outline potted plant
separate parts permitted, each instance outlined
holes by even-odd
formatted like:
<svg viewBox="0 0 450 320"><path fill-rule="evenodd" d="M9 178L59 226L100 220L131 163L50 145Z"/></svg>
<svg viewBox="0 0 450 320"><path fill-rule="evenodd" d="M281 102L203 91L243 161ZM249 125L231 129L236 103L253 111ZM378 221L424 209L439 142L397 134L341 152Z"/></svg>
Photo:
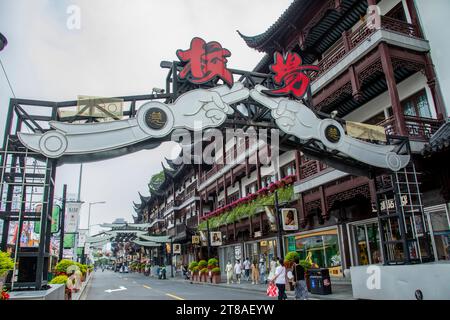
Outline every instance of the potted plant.
<svg viewBox="0 0 450 320"><path fill-rule="evenodd" d="M192 281L196 281L194 273L194 268L198 266L198 262L194 261L189 264L188 269L191 273L191 277Z"/></svg>
<svg viewBox="0 0 450 320"><path fill-rule="evenodd" d="M293 272L293 265L297 257L298 258L299 258L299 254L297 252L293 251L287 253L284 259L284 265L286 269L286 272L290 272L289 271ZM288 282L286 288L286 290L290 290L289 291L293 290L293 287L291 282Z"/></svg>
<svg viewBox="0 0 450 320"><path fill-rule="evenodd" d="M196 267L193 267L192 272L192 279L194 282L198 282L200 281L199 274L199 270L200 270L198 266L194 266Z"/></svg>
<svg viewBox="0 0 450 320"><path fill-rule="evenodd" d="M211 270L212 278L211 276L212 282L212 283L217 284L221 282L221 271L219 267L216 267Z"/></svg>
<svg viewBox="0 0 450 320"><path fill-rule="evenodd" d="M208 268L206 267L202 269L201 268L199 272L200 276L200 282L207 282L208 272Z"/></svg>
<svg viewBox="0 0 450 320"><path fill-rule="evenodd" d="M2 290L4 284L8 274L14 267L14 262L11 258L9 253L0 251L0 290Z"/></svg>
<svg viewBox="0 0 450 320"><path fill-rule="evenodd" d="M65 285L65 300L70 300L71 298L71 288L69 288L67 284L68 284L69 279L67 275L60 275L58 276L57 276L50 281L49 284L61 284Z"/></svg>
<svg viewBox="0 0 450 320"><path fill-rule="evenodd" d="M212 270L217 267L218 267L218 259L214 258L212 258L208 260L207 269L208 267L208 274L209 282L213 282L213 275Z"/></svg>
<svg viewBox="0 0 450 320"><path fill-rule="evenodd" d="M58 263L55 268L57 277L58 276L61 275L67 275L67 269L71 266L76 266L76 264L75 262L71 260L64 259L59 262Z"/></svg>

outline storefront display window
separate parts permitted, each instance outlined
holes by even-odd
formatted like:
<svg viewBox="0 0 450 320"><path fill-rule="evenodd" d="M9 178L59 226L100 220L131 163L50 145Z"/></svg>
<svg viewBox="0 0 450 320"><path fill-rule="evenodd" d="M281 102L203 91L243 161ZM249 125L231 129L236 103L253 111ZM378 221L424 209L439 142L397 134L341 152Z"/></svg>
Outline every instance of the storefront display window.
<svg viewBox="0 0 450 320"><path fill-rule="evenodd" d="M339 246L337 230L336 230L331 230L319 232L307 235L301 235L295 236L295 249L300 255L300 259L310 259L321 268L326 268L335 269L336 272L330 272L333 274L341 274L341 256ZM292 240L287 239L287 248L292 247ZM289 246L290 242L291 246Z"/></svg>

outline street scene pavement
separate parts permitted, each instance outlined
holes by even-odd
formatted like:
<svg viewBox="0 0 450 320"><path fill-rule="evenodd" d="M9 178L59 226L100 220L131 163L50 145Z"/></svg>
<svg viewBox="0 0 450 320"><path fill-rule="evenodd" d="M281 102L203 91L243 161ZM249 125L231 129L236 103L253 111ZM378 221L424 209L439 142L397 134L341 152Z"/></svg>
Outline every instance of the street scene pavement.
<svg viewBox="0 0 450 320"><path fill-rule="evenodd" d="M255 292L238 289L227 288L197 284L192 284L188 281L178 280L160 280L150 277L146 277L138 273L121 274L110 271L96 271L86 290L85 297L82 297L83 300L274 300L277 298L270 298L263 292Z"/></svg>

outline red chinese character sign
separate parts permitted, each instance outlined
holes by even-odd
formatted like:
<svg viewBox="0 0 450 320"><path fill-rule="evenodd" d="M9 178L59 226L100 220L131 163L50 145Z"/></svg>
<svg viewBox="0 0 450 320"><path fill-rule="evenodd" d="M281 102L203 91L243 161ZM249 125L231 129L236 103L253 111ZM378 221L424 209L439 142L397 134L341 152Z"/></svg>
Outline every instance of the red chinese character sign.
<svg viewBox="0 0 450 320"><path fill-rule="evenodd" d="M310 84L310 78L303 72L307 70L319 71L319 67L311 65L302 65L302 58L296 53L288 52L284 58L279 52L276 52L274 56L275 63L270 66L270 70L275 74L273 77L274 82L277 86L281 86L281 88L270 90L265 90L263 93L274 96L284 96L291 95L297 99L302 99L306 93Z"/></svg>
<svg viewBox="0 0 450 320"><path fill-rule="evenodd" d="M233 74L226 68L227 58L231 56L231 52L229 50L222 48L221 44L214 41L206 43L203 39L196 37L191 40L190 50L177 50L176 54L181 61L187 63L179 75L180 79L186 79L192 83L197 84L204 84L218 77L224 81L230 88L233 86Z"/></svg>

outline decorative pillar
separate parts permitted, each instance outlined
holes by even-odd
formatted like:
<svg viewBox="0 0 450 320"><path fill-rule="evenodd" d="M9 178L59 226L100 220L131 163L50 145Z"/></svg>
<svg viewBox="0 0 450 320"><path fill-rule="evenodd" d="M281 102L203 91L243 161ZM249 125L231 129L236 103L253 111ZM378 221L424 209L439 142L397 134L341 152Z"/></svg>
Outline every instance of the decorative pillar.
<svg viewBox="0 0 450 320"><path fill-rule="evenodd" d="M227 205L228 203L228 193L226 181L226 173L224 173L223 179L224 195L224 205Z"/></svg>
<svg viewBox="0 0 450 320"><path fill-rule="evenodd" d="M407 136L407 132L405 122L403 111L400 101L395 78L394 72L390 55L388 45L383 42L379 47L383 72L385 76L392 107L397 129L399 135Z"/></svg>
<svg viewBox="0 0 450 320"><path fill-rule="evenodd" d="M298 204L299 208L299 225L303 228L305 228L307 223L306 218L305 210L304 205L303 193L300 193L299 196Z"/></svg>
<svg viewBox="0 0 450 320"><path fill-rule="evenodd" d="M435 107L438 120L439 119L444 119L446 115L446 111L445 106L437 80L437 78L433 63L429 53L425 55L426 66L425 64L425 74L427 78L427 84L429 87L431 92Z"/></svg>
<svg viewBox="0 0 450 320"><path fill-rule="evenodd" d="M257 150L256 153L256 161L257 179L257 183L258 189L261 189L262 187L261 170L261 168L259 156L259 150ZM277 169L276 167L275 170Z"/></svg>

